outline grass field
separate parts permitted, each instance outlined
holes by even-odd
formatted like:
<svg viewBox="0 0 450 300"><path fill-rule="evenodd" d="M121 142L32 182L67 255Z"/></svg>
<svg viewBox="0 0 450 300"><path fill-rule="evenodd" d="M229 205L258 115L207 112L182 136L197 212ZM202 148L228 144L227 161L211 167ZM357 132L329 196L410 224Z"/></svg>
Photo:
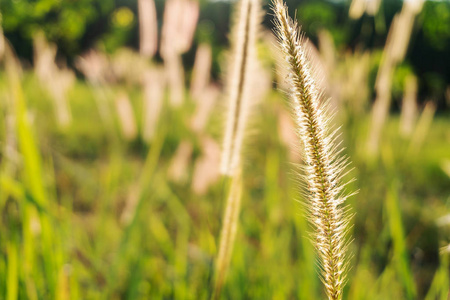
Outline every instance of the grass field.
<svg viewBox="0 0 450 300"><path fill-rule="evenodd" d="M122 137L117 115L113 109L108 123L98 113L95 88L79 80L68 95L74 121L66 129L57 126L50 97L33 74L26 72L18 85L14 86L10 76L0 73L1 116L0 121L1 158L0 163L0 219L0 299L208 299L211 291L214 259L216 255L227 183L224 179L215 180L202 195L192 189L196 165L208 152L210 162L216 159L205 146L206 139L221 143L223 113L220 105L214 108L205 131L197 134L188 125L195 109L194 101L188 98L181 108L172 108L165 102L155 136L148 145L139 136L129 141ZM345 152L352 158L354 170L348 175L358 179L347 188L360 192L347 200L354 214L350 251L352 255L345 294L345 299L447 299L449 288L449 251L438 251L449 243L450 223L442 218L450 212L450 179L443 165L450 160L450 120L448 115L437 114L423 141L411 149L410 140L401 138L398 133L399 121L396 115L391 116L383 132L379 159L368 159L364 152L369 116L363 114L352 119L337 116L343 122ZM323 299L325 295L319 279L314 250L309 240L308 226L303 214L295 166L291 160L288 147L279 139L279 113L287 108L282 95L271 91L262 103L255 108L251 131L244 151L242 207L234 250L222 299ZM138 127L142 132L142 94L138 87L119 85L108 91L105 101L112 108L112 99L123 89L129 94ZM180 178L172 178L170 168L178 147L184 141L194 147ZM205 168L203 176L213 178L216 171Z"/></svg>

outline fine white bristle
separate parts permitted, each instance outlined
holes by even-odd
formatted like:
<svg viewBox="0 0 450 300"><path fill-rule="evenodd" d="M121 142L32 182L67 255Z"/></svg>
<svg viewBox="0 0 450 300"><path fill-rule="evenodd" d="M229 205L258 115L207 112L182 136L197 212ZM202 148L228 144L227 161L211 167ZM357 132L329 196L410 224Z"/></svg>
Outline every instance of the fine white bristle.
<svg viewBox="0 0 450 300"><path fill-rule="evenodd" d="M348 165L347 157L341 155L339 139L339 130L333 129L330 123L332 117L327 100L323 101L311 68L311 63L304 44L303 38L298 29L298 25L289 18L286 6L280 1L273 1L273 8L275 16L276 33L278 37L280 46L286 58L289 71L288 82L289 80L291 102L298 129L298 134L304 148L302 152L306 165L302 176L307 187L305 195L308 200L307 205L307 214L314 228L314 243L319 254L322 278L329 300L341 299L345 280L347 239L348 224L350 219L343 204L348 195L344 195L341 180L347 173L344 171Z"/></svg>

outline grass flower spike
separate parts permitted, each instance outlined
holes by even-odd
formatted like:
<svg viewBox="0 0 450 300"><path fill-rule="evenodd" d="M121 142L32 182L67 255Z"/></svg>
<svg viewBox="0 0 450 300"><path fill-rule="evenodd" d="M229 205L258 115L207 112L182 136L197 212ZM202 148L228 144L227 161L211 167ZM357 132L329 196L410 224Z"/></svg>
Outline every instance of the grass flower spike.
<svg viewBox="0 0 450 300"><path fill-rule="evenodd" d="M342 194L344 185L341 181L348 163L346 157L341 155L338 141L338 130L333 130L330 124L331 114L327 104L322 101L322 97L313 78L309 60L297 23L288 18L287 7L280 1L274 0L273 5L275 16L276 33L279 39L279 43L288 63L289 73L290 98L294 112L300 138L304 147L303 155L306 164L304 177L307 184L308 216L314 228L314 243L318 252L321 268L322 278L329 300L342 299L342 292L345 280L346 260L346 235L348 227L349 218L343 203L348 196Z"/></svg>
<svg viewBox="0 0 450 300"><path fill-rule="evenodd" d="M235 237L238 225L241 197L241 151L249 116L249 110L252 98L257 97L252 94L255 82L255 70L257 65L256 50L257 33L259 28L261 11L260 0L241 0L236 3L236 18L233 25L231 41L232 49L230 68L227 78L227 86L228 108L224 136L221 163L221 173L226 176L226 181L231 183L226 203L222 224L219 246L219 250L215 264L214 286L212 292L211 299L220 299L221 290L225 282L228 268L231 260Z"/></svg>
<svg viewBox="0 0 450 300"><path fill-rule="evenodd" d="M239 166L241 157L241 150L248 118L251 101L251 88L254 81L252 77L252 71L254 71L256 56L256 41L260 20L260 5L259 0L242 0L237 3L237 16L233 30L231 41L233 45L232 50L231 63L227 80L227 86L228 108L224 138L221 168L222 175L232 176Z"/></svg>

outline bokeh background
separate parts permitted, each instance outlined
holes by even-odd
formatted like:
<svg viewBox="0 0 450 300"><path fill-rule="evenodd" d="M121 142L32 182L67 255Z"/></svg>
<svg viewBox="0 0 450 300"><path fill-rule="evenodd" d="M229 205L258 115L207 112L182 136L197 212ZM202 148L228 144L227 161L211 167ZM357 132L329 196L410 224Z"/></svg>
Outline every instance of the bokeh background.
<svg viewBox="0 0 450 300"><path fill-rule="evenodd" d="M209 298L227 189L219 170L226 104L225 86L230 58L230 31L235 1L177 0L5 0L1 1L0 82L0 299L204 299ZM335 123L342 125L342 139L353 168L347 178L357 178L347 189L360 192L347 201L353 213L351 256L345 299L447 299L449 293L450 203L450 1L342 0L286 1L292 16L297 18L309 40L308 46L322 80L321 87L336 109ZM272 33L272 16L267 1L262 1L261 27L257 46L259 65L254 74L258 82L243 153L243 195L237 235L227 280L222 293L222 299L325 299L306 219L297 200L301 201L296 164L301 163L301 153L286 98L282 61Z"/></svg>

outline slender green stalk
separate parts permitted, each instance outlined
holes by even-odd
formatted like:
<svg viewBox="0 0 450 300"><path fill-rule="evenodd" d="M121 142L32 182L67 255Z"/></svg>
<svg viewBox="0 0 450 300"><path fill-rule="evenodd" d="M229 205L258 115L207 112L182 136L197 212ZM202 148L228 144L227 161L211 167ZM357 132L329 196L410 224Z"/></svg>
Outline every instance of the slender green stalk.
<svg viewBox="0 0 450 300"><path fill-rule="evenodd" d="M44 212L49 212L52 207L42 174L43 164L40 156L38 144L30 123L27 117L27 102L22 87L20 77L21 70L20 65L10 45L6 43L5 52L5 65L14 106L18 144L22 159L23 167L22 178L27 190L34 203L22 199L21 205L23 210L23 248L24 258L19 260L23 262L27 284L28 297L32 299L36 297L34 278L36 268L35 264L36 248L34 237L40 231L40 245L42 245L43 261L45 273L45 282L50 293L53 299L59 300L56 291L60 285L57 275L63 264L63 258L59 241L56 237L58 232L53 225L53 221L50 214Z"/></svg>
<svg viewBox="0 0 450 300"><path fill-rule="evenodd" d="M417 293L414 280L413 273L411 272L404 230L402 223L401 210L399 204L399 200L398 193L396 189L396 185L394 180L386 196L385 201L387 216L393 244L393 261L400 280L401 280L407 299L417 299Z"/></svg>
<svg viewBox="0 0 450 300"><path fill-rule="evenodd" d="M291 101L294 112L299 134L303 144L303 152L306 165L304 178L308 186L307 197L309 201L308 206L308 216L314 227L314 243L319 254L322 278L329 300L342 299L342 293L345 279L347 242L346 237L349 219L342 205L348 196L342 194L344 185L339 182L345 174L343 171L348 165L346 157L340 155L341 151L337 142L338 130L332 130L329 123L331 118L327 104L323 103L311 71L310 64L297 24L288 17L287 8L281 1L274 0L273 9L275 15L276 33L279 39L279 43L288 63L289 69L289 80L291 92Z"/></svg>
<svg viewBox="0 0 450 300"><path fill-rule="evenodd" d="M18 263L17 254L18 250L15 241L9 241L7 245L7 252L8 264L6 284L7 286L7 297L6 295L7 300L14 300L18 298Z"/></svg>
<svg viewBox="0 0 450 300"><path fill-rule="evenodd" d="M212 299L218 299L223 285L224 284L226 275L230 261L237 229L240 207L242 189L241 188L241 176L239 171L233 178L232 176L230 192L227 199L226 208L224 215L221 233L218 257L217 258L216 265L215 280Z"/></svg>

